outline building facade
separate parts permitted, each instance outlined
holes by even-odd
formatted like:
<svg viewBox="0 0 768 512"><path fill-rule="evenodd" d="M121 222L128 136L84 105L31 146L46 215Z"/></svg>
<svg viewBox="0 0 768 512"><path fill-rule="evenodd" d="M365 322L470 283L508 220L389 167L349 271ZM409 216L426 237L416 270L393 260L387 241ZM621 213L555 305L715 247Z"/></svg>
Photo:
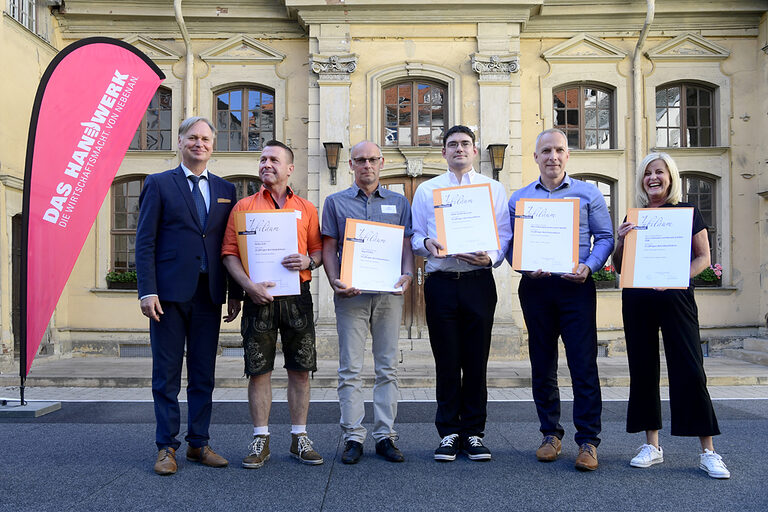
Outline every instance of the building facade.
<svg viewBox="0 0 768 512"><path fill-rule="evenodd" d="M685 199L698 205L711 229L712 260L724 268L719 286L696 289L703 337L722 342L756 334L765 327L768 310L768 70L768 6L761 0L692 1L496 0L469 2L454 0L231 0L214 5L200 0L169 1L5 0L0 36L9 78L0 82L0 132L0 366L14 365L14 320L21 313L16 295L20 216L26 137L37 82L56 52L72 42L91 36L109 36L130 42L155 61L167 77L149 107L98 216L57 307L41 350L49 354L127 354L148 345L148 327L139 310L135 291L108 289L107 272L131 271L139 194L145 176L176 166L176 132L181 119L193 114L211 118L219 129L210 171L235 183L243 196L257 189L261 144L274 137L287 143L297 155L291 187L321 209L325 196L349 186L353 179L346 163L350 146L364 138L380 143L385 157L382 183L410 197L419 183L446 170L441 154L442 132L455 123L470 126L478 135L477 171L498 177L510 193L539 176L532 154L537 133L556 126L567 132L571 154L568 173L596 184L604 194L616 225L634 203L635 164L648 152L661 149L675 157L684 178ZM499 295L491 357L518 358L527 355L525 330L516 291L519 278L506 263L495 271ZM331 290L321 269L313 278L320 356L334 356L336 343ZM622 350L621 292L615 286L598 291L599 338L611 350ZM406 303L402 336L424 344L423 261L417 261L415 285ZM336 180L327 166L325 143L342 143ZM238 346L239 329L223 326L222 346ZM504 145L503 167L494 171L488 147ZM649 3L656 7L645 32Z"/></svg>

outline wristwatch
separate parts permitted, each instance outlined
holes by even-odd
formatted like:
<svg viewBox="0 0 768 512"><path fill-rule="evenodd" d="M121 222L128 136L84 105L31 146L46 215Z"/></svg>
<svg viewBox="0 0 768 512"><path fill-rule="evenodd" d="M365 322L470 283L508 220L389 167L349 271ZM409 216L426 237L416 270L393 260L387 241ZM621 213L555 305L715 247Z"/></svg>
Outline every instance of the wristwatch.
<svg viewBox="0 0 768 512"><path fill-rule="evenodd" d="M313 258L310 257L310 264L309 262L308 270L313 271L318 268L318 265Z"/></svg>

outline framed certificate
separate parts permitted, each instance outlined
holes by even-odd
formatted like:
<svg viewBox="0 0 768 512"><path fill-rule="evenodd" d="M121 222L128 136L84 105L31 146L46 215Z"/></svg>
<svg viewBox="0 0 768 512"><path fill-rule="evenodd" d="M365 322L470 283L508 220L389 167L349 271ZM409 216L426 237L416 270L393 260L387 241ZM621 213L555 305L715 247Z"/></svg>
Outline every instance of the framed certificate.
<svg viewBox="0 0 768 512"><path fill-rule="evenodd" d="M404 230L403 226L347 218L344 237L340 280L348 286L369 292L396 292L402 289L394 287L401 275L402 253Z"/></svg>
<svg viewBox="0 0 768 512"><path fill-rule="evenodd" d="M235 211L235 225L241 261L246 272L253 282L273 281L276 285L268 291L274 296L296 295L300 294L300 281L299 272L285 268L281 262L288 255L298 253L298 242L297 219L299 212L295 210L262 210L257 211Z"/></svg>
<svg viewBox="0 0 768 512"><path fill-rule="evenodd" d="M559 273L574 273L578 265L579 225L579 213L580 203L578 198L568 198L566 199L521 199L516 202L514 223L513 252L513 269L523 271L535 271L540 269L546 272Z"/></svg>
<svg viewBox="0 0 768 512"><path fill-rule="evenodd" d="M445 248L438 254L447 255L493 250L500 250L500 245L490 184L483 184L435 189L433 195L437 240Z"/></svg>
<svg viewBox="0 0 768 512"><path fill-rule="evenodd" d="M625 236L620 283L621 288L674 288L683 289L688 287L690 276L690 261L693 217L693 208L629 208L626 220L637 226Z"/></svg>

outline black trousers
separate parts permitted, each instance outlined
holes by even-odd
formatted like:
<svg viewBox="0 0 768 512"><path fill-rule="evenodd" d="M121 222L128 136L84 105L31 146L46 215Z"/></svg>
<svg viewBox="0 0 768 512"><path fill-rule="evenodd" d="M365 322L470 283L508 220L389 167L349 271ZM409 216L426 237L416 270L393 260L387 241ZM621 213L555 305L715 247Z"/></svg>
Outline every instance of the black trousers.
<svg viewBox="0 0 768 512"><path fill-rule="evenodd" d="M582 284L569 282L558 276L536 279L523 276L518 290L529 339L529 354L532 370L532 389L542 434L563 438L564 430L560 423L561 407L557 377L558 361L558 338L562 336L571 377L574 397L573 420L577 430L575 440L577 444L589 443L598 446L600 441L602 403L597 364L596 297L594 282L590 277Z"/></svg>
<svg viewBox="0 0 768 512"><path fill-rule="evenodd" d="M496 288L491 269L483 269L458 276L440 273L430 273L425 284L426 317L436 369L436 388L437 410L435 422L439 434L442 438L453 433L463 437L483 435L487 414L487 398L486 375L494 313L497 301Z"/></svg>
<svg viewBox="0 0 768 512"><path fill-rule="evenodd" d="M188 417L186 441L193 447L200 447L208 444L215 374L215 366L221 315L221 305L213 303L210 296L207 274L200 274L194 298L187 302L177 302L161 301L164 314L160 316L160 323L150 319L150 337L153 360L152 386L156 419L156 443L159 450L169 446L177 450L180 445L177 436L180 430L180 411L178 399L181 383L182 366L186 348Z"/></svg>
<svg viewBox="0 0 768 512"><path fill-rule="evenodd" d="M630 375L630 393L627 416L627 433L662 429L662 421L659 391L660 366L659 359L659 328L662 333L668 372L671 415L671 434L677 436L708 436L721 434L707 388L700 341L697 306L695 302L693 288L682 290L671 290L659 291L643 289L625 289L622 293L622 309Z"/></svg>

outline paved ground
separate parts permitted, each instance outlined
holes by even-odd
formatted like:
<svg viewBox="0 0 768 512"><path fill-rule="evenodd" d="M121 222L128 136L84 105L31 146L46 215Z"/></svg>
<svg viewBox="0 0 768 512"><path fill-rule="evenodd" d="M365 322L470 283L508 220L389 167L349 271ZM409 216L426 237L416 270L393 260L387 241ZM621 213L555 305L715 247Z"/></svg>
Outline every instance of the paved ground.
<svg viewBox="0 0 768 512"><path fill-rule="evenodd" d="M34 362L27 380L27 386L124 388L131 387L151 387L151 358L123 358L94 356L65 358L39 357ZM707 357L705 363L709 384L717 386L742 385L768 385L768 366L762 366L724 357ZM398 369L400 388L434 388L434 364L431 354L420 351L403 351ZM526 360L514 360L506 361L494 360L489 363L488 374L489 386L495 388L508 388L531 387L530 363ZM217 357L216 382L217 389L228 388L242 389L245 385L242 357ZM626 356L597 358L602 386L606 387L630 385ZM337 383L337 360L318 360L318 370L313 377L313 387L335 388ZM287 381L282 365L282 356L278 354L273 377L273 387L284 388ZM19 385L18 371L7 371L0 374L0 387ZM372 385L374 377L370 350L367 350L363 373L366 386ZM564 357L560 357L559 382L566 386L570 385L570 378ZM666 366L662 357L662 384L666 384Z"/></svg>
<svg viewBox="0 0 768 512"><path fill-rule="evenodd" d="M540 438L532 402L491 402L486 442L493 451L493 460L487 463L473 462L461 456L453 463L436 463L431 457L438 440L433 424L434 403L406 402L399 405L399 445L408 459L402 464L390 464L373 455L373 440L365 441L365 457L354 467L340 464L341 438L338 426L338 406L334 403L313 402L310 411L310 434L326 463L316 467L303 466L288 456L289 429L286 403L275 403L271 424L273 456L266 466L256 471L239 467L249 440L247 413L243 403L216 402L213 415L212 446L231 461L230 468L210 469L182 460L177 476L157 477L151 469L154 460L152 404L145 402L64 402L62 410L34 420L0 419L0 438L6 440L0 458L0 511L277 510L281 511L424 510L646 511L650 510L763 512L768 509L765 475L768 452L759 448L768 434L768 400L714 400L723 436L716 438L716 446L732 472L731 480L714 480L698 469L697 440L671 437L662 430L665 463L646 469L631 468L628 464L642 438L624 433L626 403L619 401L604 402L602 443L599 448L600 469L592 473L581 473L572 468L576 453L569 401L564 403L563 416L566 433L563 455L555 463L537 463L534 452Z"/></svg>
<svg viewBox="0 0 768 512"><path fill-rule="evenodd" d="M302 466L288 456L289 422L282 369L275 372L274 404L270 423L273 457L262 470L246 470L239 467L251 437L241 359L221 356L218 361L211 445L232 463L225 469L204 468L180 458L180 473L171 477L158 477L151 470L154 459L154 420L149 383L150 359L84 358L35 360L26 391L27 400L62 400L61 410L36 419L0 418L0 511L177 510L274 510L285 511L412 510L546 510L645 511L649 510L765 512L768 508L768 492L764 483L768 452L760 448L768 433L768 367L717 357L704 359L722 434L716 440L716 449L722 454L733 475L729 481L715 481L698 469L698 441L688 438L673 438L668 435L668 403L663 401L665 425L662 435L665 463L644 470L629 467L628 462L644 439L624 432L628 380L626 358L603 358L599 361L604 401L602 443L599 448L600 469L587 475L572 469L575 456L568 372L563 363L560 369L566 435L562 459L550 464L537 463L534 453L540 439L530 387L530 371L527 361L494 361L489 371L490 399L486 441L494 453L491 463L471 462L462 456L453 463L435 463L431 455L439 440L434 427L434 375L428 360L407 355L400 369L402 385L398 417L399 445L408 460L403 464L394 465L375 457L372 439L365 441L366 457L355 467L340 464L341 442L333 361L322 361L313 383L309 433L326 460L321 467ZM0 377L0 398L18 400L18 377L4 373ZM367 366L366 400L370 400L371 365Z"/></svg>

